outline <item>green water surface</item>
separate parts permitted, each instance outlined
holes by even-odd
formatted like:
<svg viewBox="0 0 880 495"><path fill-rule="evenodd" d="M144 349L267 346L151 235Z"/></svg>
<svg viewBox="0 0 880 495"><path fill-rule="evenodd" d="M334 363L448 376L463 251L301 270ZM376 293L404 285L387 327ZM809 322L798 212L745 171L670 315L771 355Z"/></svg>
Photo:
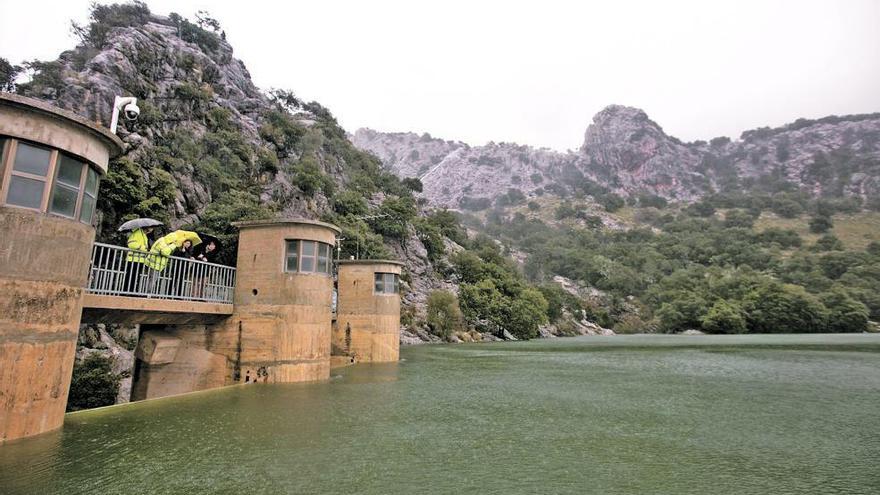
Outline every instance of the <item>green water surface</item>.
<svg viewBox="0 0 880 495"><path fill-rule="evenodd" d="M336 371L329 382L313 384L248 385L67 415L64 427L57 432L0 446L0 494L302 493L377 494L659 493L668 494L880 494L880 335L765 335L761 336L623 336L404 348L400 364L357 366Z"/></svg>

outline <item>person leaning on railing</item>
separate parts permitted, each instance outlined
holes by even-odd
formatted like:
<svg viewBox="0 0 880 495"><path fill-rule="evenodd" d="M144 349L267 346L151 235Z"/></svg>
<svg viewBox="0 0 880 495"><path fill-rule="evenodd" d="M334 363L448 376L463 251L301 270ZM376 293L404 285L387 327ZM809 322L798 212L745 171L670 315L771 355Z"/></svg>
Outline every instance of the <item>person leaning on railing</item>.
<svg viewBox="0 0 880 495"><path fill-rule="evenodd" d="M148 254L141 254L129 251L126 256L125 285L124 290L127 292L137 292L137 274L141 272L139 265L147 262ZM152 227L136 228L128 235L127 242L128 249L144 253L148 253L150 248L150 241L148 235L154 231Z"/></svg>
<svg viewBox="0 0 880 495"><path fill-rule="evenodd" d="M193 253L193 257L198 260L210 263L214 263L219 252L217 244L218 241L209 238L205 242L194 248ZM207 273L208 270L197 271L193 280L192 293L193 297L200 299L204 296L204 289L208 282Z"/></svg>

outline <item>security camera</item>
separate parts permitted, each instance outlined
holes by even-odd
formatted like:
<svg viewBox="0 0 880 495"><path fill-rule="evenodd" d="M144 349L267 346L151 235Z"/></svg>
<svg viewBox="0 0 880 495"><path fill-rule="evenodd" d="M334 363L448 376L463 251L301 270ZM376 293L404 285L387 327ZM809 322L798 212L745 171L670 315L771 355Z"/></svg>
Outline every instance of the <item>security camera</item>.
<svg viewBox="0 0 880 495"><path fill-rule="evenodd" d="M136 120L140 113L140 109L136 103L130 103L124 107L124 115L127 120L132 121Z"/></svg>
<svg viewBox="0 0 880 495"><path fill-rule="evenodd" d="M117 129L120 111L122 111L126 120L133 121L137 119L140 113L140 109L137 105L137 99L133 97L124 97L116 96L114 100L110 131L115 134Z"/></svg>

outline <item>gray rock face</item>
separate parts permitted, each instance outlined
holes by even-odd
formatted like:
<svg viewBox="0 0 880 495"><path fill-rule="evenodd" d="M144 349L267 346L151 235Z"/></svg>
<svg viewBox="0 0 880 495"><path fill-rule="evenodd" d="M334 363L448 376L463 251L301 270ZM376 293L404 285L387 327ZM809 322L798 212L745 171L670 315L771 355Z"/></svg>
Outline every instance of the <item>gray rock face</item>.
<svg viewBox="0 0 880 495"><path fill-rule="evenodd" d="M99 324L95 325L81 325L78 340L77 350L75 359L79 363L91 354L99 354L111 358L112 362L111 372L120 379L120 384L116 403L125 403L130 401L132 383L135 358L133 352L137 342L138 334L138 326L132 326L108 325Z"/></svg>
<svg viewBox="0 0 880 495"><path fill-rule="evenodd" d="M833 186L842 194L866 197L880 195L880 114L828 117L814 121L801 120L777 129L764 128L745 132L738 141L720 138L707 142L684 143L666 133L640 109L612 104L598 113L586 131L583 146L576 152L563 153L508 143L474 146L408 133L384 133L366 129L357 130L352 139L354 144L377 155L389 169L401 176L422 178L425 196L431 205L468 209L468 202L483 201L483 208L515 188L529 197L581 189L594 196L598 193L613 192L626 196L644 192L679 201L691 201L720 188L774 175L783 177L816 196Z"/></svg>
<svg viewBox="0 0 880 495"><path fill-rule="evenodd" d="M431 138L427 134L420 136L413 133L383 133L367 129L360 129L352 137L352 142L357 146L376 155L388 168L401 177L420 177L424 186L423 194L433 206L456 208L469 201L484 199L490 200L513 189L532 196L559 174L564 165L577 157L573 154L562 154L546 149L539 149L507 143L492 143L479 147L471 147L463 143Z"/></svg>
<svg viewBox="0 0 880 495"><path fill-rule="evenodd" d="M593 178L621 193L627 194L640 190L647 190L659 195L681 199L691 199L701 192L695 188L699 174L694 171L701 160L699 154L676 139L669 136L640 109L612 104L598 113L587 130L580 152L586 163L585 168Z"/></svg>

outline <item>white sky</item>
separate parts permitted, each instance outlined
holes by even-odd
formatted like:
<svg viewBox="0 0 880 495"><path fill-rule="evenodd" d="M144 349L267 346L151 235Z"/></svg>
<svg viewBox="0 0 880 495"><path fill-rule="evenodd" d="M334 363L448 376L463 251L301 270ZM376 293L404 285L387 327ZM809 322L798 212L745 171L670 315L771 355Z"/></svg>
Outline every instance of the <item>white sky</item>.
<svg viewBox="0 0 880 495"><path fill-rule="evenodd" d="M611 102L642 108L669 133L687 141L722 135L737 137L743 130L766 125L780 125L801 117L880 111L880 0L678 1L462 1L248 1L154 0L147 2L154 13L177 12L192 19L196 10L205 9L221 22L238 57L244 61L258 86L288 88L306 100L316 100L330 108L349 132L365 126L384 131L411 131L478 144L493 140L563 149L579 147L592 116ZM15 63L34 58L51 59L74 44L68 21L86 19L90 0L29 1L0 0L0 55Z"/></svg>

